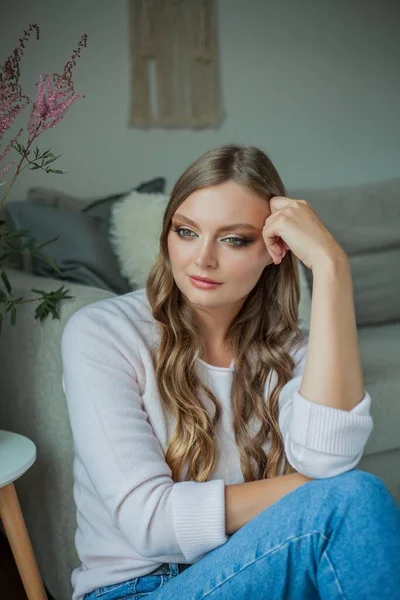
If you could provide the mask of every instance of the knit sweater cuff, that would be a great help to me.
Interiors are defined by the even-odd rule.
[[[360,453],[363,449],[367,439],[373,428],[373,422],[369,412],[371,401],[370,395],[366,391],[363,399],[350,411],[335,408],[316,403],[305,398],[298,389],[293,392],[293,399],[289,430],[289,434],[292,441],[308,449],[329,454],[337,455],[354,456]]]
[[[204,482],[185,481],[174,483],[171,494],[173,516],[177,540],[183,553],[189,563],[196,562],[202,555],[223,544],[228,540],[225,530],[225,486],[223,478]]]

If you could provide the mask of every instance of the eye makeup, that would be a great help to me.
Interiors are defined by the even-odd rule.
[[[234,240],[236,243],[227,242],[233,247],[243,247],[249,244],[254,240],[250,237],[234,237],[230,236],[223,239],[228,240]],[[175,228],[171,227],[171,230],[177,234],[180,239],[191,239],[192,236],[186,236],[182,235],[182,231],[187,231],[190,233],[195,233],[186,227],[177,227]]]

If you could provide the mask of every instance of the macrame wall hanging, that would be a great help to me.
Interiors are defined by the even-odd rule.
[[[223,116],[220,92],[216,0],[129,0],[130,20],[131,82],[130,127],[188,127],[192,128],[215,127],[221,123]],[[151,79],[151,66],[155,75]]]

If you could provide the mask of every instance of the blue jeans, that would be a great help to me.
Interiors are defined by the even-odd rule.
[[[365,471],[353,469],[340,475],[308,482],[292,491],[263,511],[229,537],[226,543],[212,550],[191,566],[165,562],[165,574],[147,575],[98,589],[86,595],[84,600],[135,600],[143,598],[154,600],[203,600],[253,599],[262,600],[400,600],[400,508],[381,479]]]

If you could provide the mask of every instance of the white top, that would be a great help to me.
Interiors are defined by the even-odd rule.
[[[20,434],[4,430],[0,430],[0,488],[9,484],[16,480],[29,469],[36,459],[36,446],[30,439]]]
[[[199,375],[209,386],[223,406],[221,420],[217,427],[218,450],[216,467],[207,482],[183,481],[174,482],[164,458],[176,421],[164,413],[158,391],[152,361],[160,338],[144,288],[132,292],[101,300],[80,308],[69,318],[62,335],[63,388],[66,396],[74,443],[74,496],[77,508],[76,548],[82,563],[72,574],[73,600],[81,600],[86,593],[98,588],[150,573],[165,562],[194,563],[211,550],[225,543],[228,538],[225,532],[225,485],[243,483],[239,457],[231,426],[231,390],[235,365],[225,368],[212,366],[199,359],[197,365]],[[351,411],[340,410],[309,401],[299,393],[305,362],[308,340],[305,334],[304,344],[293,354],[296,366],[293,377],[282,389],[279,400],[279,424],[283,437],[287,458],[297,471],[313,478],[330,477],[353,468],[358,462],[373,426],[370,410],[371,399],[367,391],[361,402]],[[267,380],[265,394],[275,385],[277,375],[274,371]],[[201,394],[200,399],[208,410],[212,406],[210,400]],[[270,441],[263,447],[268,452]]]

